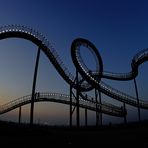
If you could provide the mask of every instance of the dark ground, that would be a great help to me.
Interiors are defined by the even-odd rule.
[[[62,145],[78,145],[98,147],[119,147],[117,148],[123,147],[127,148],[128,147],[134,148],[135,147],[144,148],[148,148],[148,121],[146,121],[139,123],[130,123],[126,125],[114,125],[99,127],[98,128],[94,127],[82,127],[78,129],[74,127],[70,129],[69,127],[63,127],[45,126],[35,125],[32,127],[26,124],[22,124],[20,125],[15,123],[7,122],[0,121],[0,148],[9,146],[14,147],[21,147],[19,148],[26,147],[24,148],[31,147],[39,147],[43,148],[45,147],[49,147],[52,145],[60,145],[62,148]]]

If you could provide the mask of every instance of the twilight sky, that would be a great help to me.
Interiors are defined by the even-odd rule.
[[[128,72],[132,69],[130,65],[133,57],[137,52],[145,48],[148,48],[148,42],[147,38],[148,34],[148,12],[147,8],[148,4],[147,0],[20,0],[0,0],[1,11],[0,16],[0,26],[12,24],[17,24],[29,26],[37,30],[49,39],[59,54],[64,63],[71,72],[75,72],[75,68],[72,62],[70,52],[71,43],[75,38],[80,37],[88,39],[98,48],[103,60],[104,70],[115,72]],[[0,104],[4,104],[11,100],[31,93],[33,76],[37,47],[29,41],[13,38],[13,39],[0,40]],[[69,86],[62,78],[43,53],[41,55],[37,84],[37,91],[44,92],[48,92],[69,93]],[[69,124],[69,106],[61,104],[46,102],[48,103],[35,103],[35,122],[54,124]],[[139,95],[142,99],[147,100],[148,93],[147,92],[147,86],[148,82],[147,78],[148,72],[148,66],[145,62],[139,69],[139,73],[137,80],[139,91]],[[112,86],[131,95],[135,96],[134,81],[122,82],[103,80]],[[6,120],[17,121],[18,119],[18,109],[17,109],[4,115],[0,115],[0,119]],[[137,120],[137,109],[127,105],[129,115],[127,117],[128,121],[133,121]],[[22,118],[24,122],[28,122],[30,111],[30,105],[27,105],[22,108]],[[123,118],[111,117],[103,114],[103,123],[114,122],[123,122]],[[104,95],[103,96],[103,100],[118,105],[123,105],[115,100]],[[95,124],[95,113],[90,111],[88,124]],[[148,111],[141,110],[142,119],[148,119]],[[81,122],[83,125],[84,113],[83,108],[81,111]],[[89,54],[85,53],[84,54],[85,59],[89,58]]]

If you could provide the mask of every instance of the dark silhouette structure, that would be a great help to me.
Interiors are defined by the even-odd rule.
[[[32,42],[38,46],[38,49],[36,61],[34,74],[32,90],[32,94],[27,97],[23,97],[20,99],[11,102],[7,104],[0,107],[0,114],[4,113],[28,103],[31,103],[30,120],[30,124],[33,125],[33,118],[34,102],[41,101],[53,101],[61,103],[70,104],[70,126],[72,126],[72,116],[75,109],[76,108],[77,123],[77,127],[81,126],[80,125],[79,107],[85,108],[85,123],[87,126],[87,109],[96,111],[96,125],[98,125],[100,119],[100,125],[102,125],[102,113],[113,115],[121,117],[124,117],[124,121],[126,122],[126,116],[127,112],[126,109],[125,104],[129,104],[138,108],[138,112],[139,120],[140,122],[140,108],[148,109],[148,102],[140,100],[138,94],[138,90],[135,78],[138,74],[138,66],[144,62],[148,60],[148,49],[143,50],[134,56],[131,63],[131,68],[132,68],[131,72],[125,73],[117,73],[107,72],[103,71],[103,62],[100,54],[98,50],[93,43],[87,40],[82,38],[78,38],[73,41],[71,47],[71,56],[74,64],[76,68],[76,76],[72,75],[66,67],[59,56],[56,51],[50,43],[42,34],[31,28],[25,26],[15,25],[10,25],[6,26],[0,27],[0,40],[8,38],[11,38],[15,37],[19,38],[23,38]],[[58,72],[63,78],[70,86],[70,96],[55,94],[51,97],[51,94],[38,93],[40,94],[36,95],[36,90],[35,92],[36,85],[36,81],[39,61],[40,53],[41,49],[47,57],[51,62]],[[113,88],[107,84],[102,81],[102,79],[108,79],[122,81],[134,80],[135,87],[136,93],[136,98]],[[89,49],[93,55],[95,59],[96,65],[96,70],[92,71],[88,68],[82,58],[80,50],[82,46],[83,46]],[[102,102],[101,93],[102,93],[110,97],[119,101],[123,102],[123,107],[118,107],[114,105],[108,103]],[[91,97],[87,95],[87,92],[95,89],[95,97]],[[20,111],[19,118],[19,123],[21,120],[21,109]]]
[[[33,83],[32,90],[31,104],[30,118],[30,123],[32,126],[33,122],[33,118],[34,104],[35,94],[36,82],[38,69],[40,54],[40,48],[38,48],[37,56],[36,61],[34,75]]]
[[[19,108],[19,125],[21,122],[21,105]]]
[[[61,103],[69,105],[71,103],[74,108],[77,104],[75,98],[76,97],[71,97],[72,101],[70,103],[70,96],[65,94],[55,93],[48,93],[40,92],[35,94],[36,98],[35,96],[34,102],[43,102],[47,101]],[[20,98],[16,99],[1,106],[0,107],[0,114],[3,114],[19,107],[28,104],[30,104],[32,100],[32,94],[30,95],[24,96]],[[102,113],[110,115],[119,117],[123,117],[124,115],[123,109],[121,109],[121,107],[114,106],[111,104],[103,102],[102,105]],[[90,110],[95,111],[96,111],[96,104],[89,98],[86,100],[82,99],[81,95],[80,98],[79,107]],[[40,95],[37,95],[38,94]]]
[[[139,101],[138,89],[137,86],[136,79],[134,77],[134,81],[136,94],[138,107],[138,115],[139,123],[141,120],[140,110]]]

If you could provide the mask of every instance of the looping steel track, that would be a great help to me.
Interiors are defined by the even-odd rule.
[[[148,60],[148,50],[146,49],[139,53],[133,58],[132,63],[132,71],[128,73],[124,73],[120,74],[116,73],[106,72],[103,71],[103,63],[100,55],[96,47],[89,41],[85,39],[77,38],[79,39],[74,40],[72,44],[71,51],[72,58],[75,65],[82,77],[85,81],[85,83],[82,83],[79,87],[81,91],[81,92],[86,91],[88,91],[94,88],[98,89],[98,90],[107,95],[115,99],[137,107],[138,105],[136,98],[135,98],[116,89],[115,89],[101,81],[101,78],[104,78],[116,80],[130,80],[134,78],[138,75],[138,66],[144,62]],[[0,27],[0,40],[10,38],[23,38],[33,42],[35,44],[41,49],[51,62],[54,66],[58,72],[69,85],[76,89],[77,88],[77,84],[75,82],[75,76],[72,75],[67,68],[56,51],[50,43],[42,34],[31,28],[25,26],[15,25],[10,25],[6,26]],[[83,46],[82,45],[87,47],[93,54],[97,59],[98,63],[97,67],[97,71],[93,72],[88,69],[84,65],[83,61],[79,52],[80,46]],[[148,109],[148,102],[140,100],[139,103],[139,107],[141,108]],[[113,109],[110,105],[108,106],[112,108]],[[122,109],[119,111],[123,111]],[[80,95],[83,96],[83,94]]]

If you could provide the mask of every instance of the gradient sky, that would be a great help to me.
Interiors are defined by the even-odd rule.
[[[1,11],[0,16],[0,26],[14,24],[27,25],[37,30],[47,37],[53,45],[71,72],[75,72],[75,68],[72,62],[70,52],[71,43],[75,38],[80,37],[88,39],[98,48],[103,60],[104,70],[116,72],[129,72],[131,68],[130,64],[133,56],[140,50],[148,47],[148,42],[147,38],[148,34],[148,12],[147,8],[148,4],[147,0],[20,0],[0,0]],[[37,47],[30,42],[22,39],[18,39],[8,39],[0,41],[0,104],[3,104],[11,100],[31,93],[32,83]],[[69,86],[62,78],[43,53],[41,53],[37,85],[37,91],[50,92],[69,93]],[[35,122],[54,124],[69,124],[69,106],[61,104],[46,102],[48,103],[35,103]],[[147,100],[148,93],[147,92],[147,86],[148,82],[147,78],[148,72],[148,66],[145,62],[139,69],[139,73],[137,80],[139,91],[139,96],[145,100]],[[131,95],[135,96],[134,84],[133,81],[123,82],[104,80],[107,83]],[[18,109],[0,116],[0,119],[14,121],[18,121]],[[137,108],[126,105],[129,113],[127,117],[128,121],[133,121],[137,120]],[[22,118],[23,122],[28,122],[30,111],[30,105],[25,105],[22,110]],[[123,122],[123,118],[111,117],[103,114],[103,123],[114,122]],[[90,111],[88,124],[95,124],[95,113]],[[123,104],[108,97],[103,95],[103,100],[119,105]],[[148,119],[148,111],[141,110],[142,119]],[[81,111],[81,122],[83,125],[84,113],[83,108]],[[86,54],[86,59],[90,55]]]

